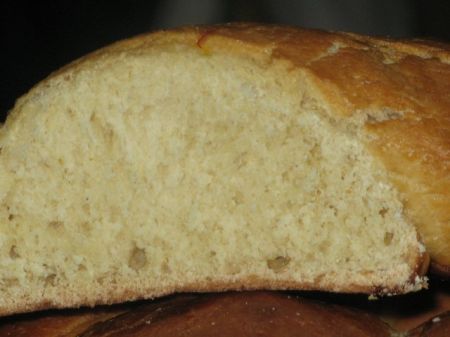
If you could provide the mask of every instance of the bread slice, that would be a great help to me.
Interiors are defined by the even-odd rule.
[[[180,291],[216,291],[228,289],[308,289],[379,294],[412,292],[425,286],[426,252],[415,231],[417,226],[433,259],[444,265],[449,264],[449,105],[449,53],[440,47],[283,27],[236,24],[212,27],[193,27],[144,35],[109,46],[73,63],[52,75],[19,100],[0,132],[0,312],[4,314],[53,307],[72,307],[152,297]]]

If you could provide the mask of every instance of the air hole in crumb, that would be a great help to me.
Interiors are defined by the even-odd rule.
[[[3,285],[7,287],[13,287],[18,285],[19,283],[18,279],[16,278],[5,278],[3,281]]]
[[[9,214],[8,216],[8,220],[11,221],[14,219],[14,215],[13,214]]]
[[[171,269],[168,263],[166,262],[168,261],[164,261],[161,265],[161,269],[163,272],[168,274],[171,273],[172,270]]]
[[[331,209],[334,215],[335,216],[339,215],[338,214],[338,211],[336,207],[332,205],[329,205],[329,209]]]
[[[83,213],[90,214],[90,204],[88,203],[84,203],[82,206],[82,210],[85,212]]]
[[[383,217],[385,217],[386,213],[387,215],[388,209],[383,207],[383,208],[380,209],[378,213]]]
[[[245,202],[243,194],[239,191],[235,191],[234,196],[233,194],[232,200],[235,206],[245,203],[243,202]]]
[[[248,164],[247,152],[243,152],[239,154],[234,160],[235,166],[236,164],[238,169],[239,169],[243,167]]]
[[[81,229],[82,229],[84,233],[90,233],[93,229],[93,225],[89,222],[82,222],[81,225]]]
[[[321,241],[318,245],[319,252],[320,251],[324,253],[328,252],[330,248],[330,241],[328,240],[325,240]]]
[[[15,259],[20,257],[19,253],[17,251],[17,247],[14,245],[12,245],[10,249],[9,254],[10,258]]]
[[[325,276],[324,274],[319,274],[318,276],[314,278],[314,284],[320,284]]]
[[[87,269],[85,265],[83,264],[79,264],[78,267],[78,271],[86,271]]]
[[[387,110],[384,113],[380,114],[370,114],[370,112],[367,116],[367,121],[369,124],[373,124],[386,121],[393,120],[397,120],[403,118],[404,114],[400,112]]]
[[[394,234],[391,232],[385,232],[384,239],[384,244],[386,245],[390,245],[393,239]]]
[[[267,264],[268,268],[272,270],[277,273],[280,272],[281,272],[286,269],[291,260],[290,257],[280,256],[278,256],[275,258],[267,260]]]
[[[169,166],[167,164],[159,163],[158,164],[156,168],[157,170],[157,174],[163,176],[161,177],[166,177],[169,171]]]
[[[240,273],[241,273],[241,266],[234,262],[230,262],[227,266],[226,268],[226,272],[232,275],[236,275]]]
[[[48,285],[55,286],[56,284],[56,274],[52,274],[48,275],[45,279],[45,284]]]
[[[130,267],[131,268],[137,271],[138,270],[144,267],[147,262],[146,253],[145,255],[145,250],[137,247],[134,247],[130,255],[129,261],[128,263]]]
[[[50,221],[48,224],[49,227],[53,229],[57,229],[55,230],[62,228],[64,225],[65,224],[61,221],[53,220],[55,221]]]
[[[292,210],[294,206],[294,202],[292,200],[288,200],[285,204],[285,206],[288,210]]]

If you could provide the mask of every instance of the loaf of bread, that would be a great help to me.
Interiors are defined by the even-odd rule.
[[[112,303],[185,291],[217,291],[229,289],[308,289],[375,294],[405,293],[426,287],[427,250],[433,262],[443,270],[450,265],[450,53],[448,47],[286,27],[233,24],[220,26],[184,28],[145,35],[119,42],[87,56],[54,73],[17,101],[0,133],[0,315],[41,309]]]
[[[150,336],[186,336],[218,336],[277,336],[281,337],[296,336],[321,337],[334,336],[357,337],[389,337],[391,329],[376,316],[365,312],[331,304],[296,298],[278,293],[243,292],[201,296],[187,295],[152,301],[140,305],[136,305],[122,312],[110,312],[111,318],[101,311],[98,315],[92,314],[88,317],[87,313],[62,316],[54,315],[45,315],[41,317],[0,323],[0,337],[12,336],[19,337],[54,337],[63,335],[69,337],[81,336],[86,337],[97,337],[116,336],[127,337]]]
[[[131,337],[179,337],[228,336],[291,337],[388,337],[396,336],[415,337],[450,337],[450,314],[443,314],[435,317],[408,332],[393,329],[376,315],[365,310],[274,292],[244,292],[207,295],[182,295],[125,306],[87,310],[78,310],[42,313],[4,319],[0,323],[0,337]]]

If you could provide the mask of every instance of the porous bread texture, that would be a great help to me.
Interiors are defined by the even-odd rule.
[[[427,282],[418,274],[423,252],[414,227],[405,215],[401,198],[383,165],[368,151],[364,119],[341,116],[333,112],[333,105],[323,97],[309,73],[282,59],[274,60],[264,53],[244,48],[235,40],[219,52],[199,45],[197,31],[153,34],[142,43],[138,39],[119,44],[78,62],[47,79],[19,101],[0,134],[0,314],[54,307],[70,307],[153,297],[178,291],[212,291],[230,289],[312,289],[332,291],[377,293],[406,292],[421,289]]]

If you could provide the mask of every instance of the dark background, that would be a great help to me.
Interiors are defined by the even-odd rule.
[[[78,0],[30,1],[22,0],[0,0],[1,47],[0,58],[0,121],[3,121],[8,110],[12,108],[16,98],[23,94],[33,85],[61,66],[91,51],[117,40],[152,30],[172,27],[184,24],[229,22],[230,21],[251,21],[292,24],[306,27],[350,31],[375,35],[387,35],[395,37],[424,37],[450,42],[450,0],[267,0],[165,0],[160,1],[144,0],[100,0],[96,1]]]

